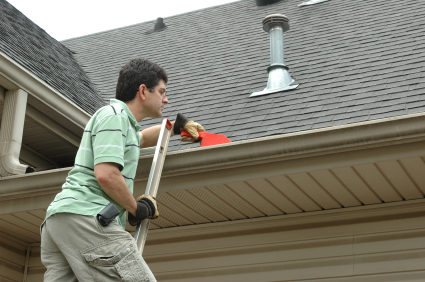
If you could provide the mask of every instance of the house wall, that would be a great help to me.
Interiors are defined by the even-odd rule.
[[[26,259],[27,246],[16,240],[7,236],[0,235],[0,282],[21,281],[23,280],[24,271]]]
[[[144,257],[159,281],[197,281],[201,282],[214,281],[321,281],[340,282],[405,281],[414,282],[425,281],[425,200],[420,200],[347,209],[315,212],[297,215],[288,215],[192,226],[154,230],[150,231]],[[30,266],[27,281],[42,281],[43,268],[40,262],[39,251],[34,248],[31,252]],[[20,261],[22,267],[22,255]]]
[[[309,216],[301,217],[282,217],[267,220],[252,219],[245,223],[223,224],[221,228],[205,228],[203,233],[193,227],[192,236],[188,233],[168,242],[166,237],[151,241],[145,258],[159,281],[284,281],[330,281],[335,282],[362,281],[425,281],[425,210],[421,207],[393,206],[385,209],[371,210],[355,209],[340,213],[313,213]]]

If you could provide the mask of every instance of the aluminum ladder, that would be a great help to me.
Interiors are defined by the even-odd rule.
[[[167,150],[173,127],[171,123],[168,119],[163,119],[158,140],[156,147],[152,147],[146,148],[140,150],[140,155],[144,155],[152,153],[154,151],[154,156],[145,192],[144,195],[151,195],[152,197],[156,197],[164,163]],[[146,219],[137,225],[134,237],[140,254],[142,255],[149,227],[150,219]]]

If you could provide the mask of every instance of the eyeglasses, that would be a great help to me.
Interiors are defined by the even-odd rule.
[[[163,91],[165,92],[160,92],[161,97],[164,99],[166,98],[167,91]]]
[[[163,88],[159,88],[158,91],[162,98],[163,99],[165,99],[167,94],[167,91]],[[154,93],[156,93],[154,92],[158,89],[154,88],[148,88],[149,92]]]

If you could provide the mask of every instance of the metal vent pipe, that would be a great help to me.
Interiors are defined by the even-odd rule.
[[[166,26],[164,22],[164,19],[160,17],[158,17],[156,23],[155,23],[153,31],[158,31],[163,29],[167,27]]]
[[[270,55],[271,63],[267,70],[269,75],[268,78],[268,82],[266,87],[263,91],[251,93],[250,97],[252,97],[279,92],[294,89],[299,85],[289,85],[295,81],[291,77],[288,71],[289,68],[284,64],[284,49],[283,32],[289,30],[289,20],[286,16],[279,14],[273,14],[266,17],[263,21],[263,27],[264,31],[268,32],[270,36]]]

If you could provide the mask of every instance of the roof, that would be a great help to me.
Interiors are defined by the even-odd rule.
[[[155,21],[151,21],[69,40],[63,42],[76,56],[105,100],[113,97],[120,67],[134,57],[144,57],[157,62],[165,68],[169,75],[168,92],[170,103],[164,111],[164,117],[172,118],[180,112],[203,124],[208,132],[225,134],[234,141],[340,125],[397,116],[425,111],[425,41],[423,19],[425,15],[425,4],[420,1],[381,0],[361,1],[334,0],[304,7],[296,7],[301,1],[289,0],[262,7],[256,7],[253,0],[244,0],[196,11],[163,19],[168,28],[159,32],[145,34],[153,28]],[[284,34],[285,63],[299,87],[294,90],[252,98],[248,98],[251,93],[265,88],[267,80],[266,69],[270,63],[269,44],[269,35],[263,31],[261,24],[264,17],[275,13],[285,14],[290,20],[291,29]],[[177,150],[191,145],[183,145],[176,139],[170,142],[170,150]],[[142,125],[146,127],[159,123],[158,119],[142,121]]]
[[[91,81],[70,50],[50,36],[43,30],[5,0],[0,0],[0,51],[2,52],[60,93],[69,99],[91,115],[99,108],[105,104],[103,100],[96,90],[95,86]]]

